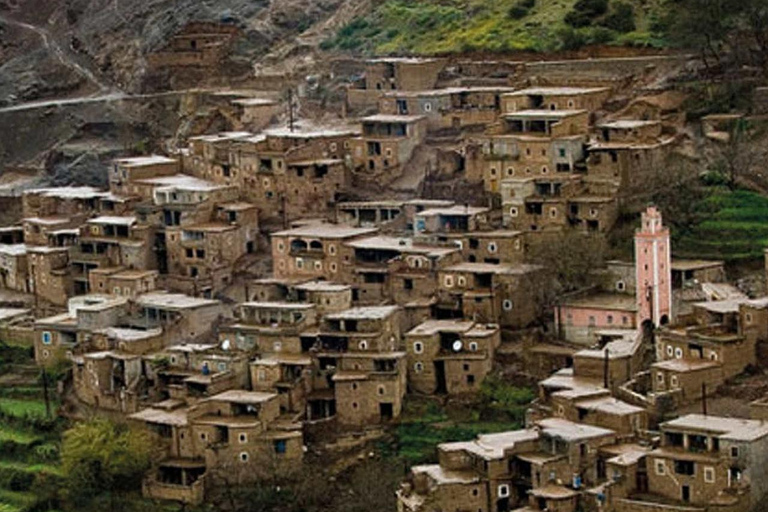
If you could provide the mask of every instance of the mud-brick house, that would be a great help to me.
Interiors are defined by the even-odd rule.
[[[158,274],[157,270],[150,270],[128,269],[124,267],[114,267],[110,268],[97,268],[89,272],[89,289],[96,293],[103,294],[108,293],[118,296],[122,296],[134,298],[138,295],[156,290],[157,286]]]
[[[342,266],[351,264],[351,259],[345,261],[342,257],[342,244],[375,234],[377,230],[373,228],[358,228],[334,224],[322,223],[311,223],[295,228],[276,232],[271,235],[271,239],[273,262],[273,273],[276,278],[306,278],[307,280],[321,278],[331,281],[338,280],[338,276],[342,273]]]
[[[49,364],[85,351],[93,331],[107,328],[117,324],[120,318],[128,313],[128,302],[125,298],[106,295],[86,295],[69,299],[66,313],[36,320],[35,325],[35,358],[37,363],[41,365]]]
[[[188,23],[172,36],[168,40],[162,49],[148,54],[147,59],[151,69],[156,72],[166,69],[172,69],[181,67],[207,69],[218,67],[221,61],[227,57],[233,44],[242,32],[236,25],[201,21]]]
[[[692,317],[663,327],[657,332],[656,361],[651,367],[653,392],[661,394],[668,393],[674,395],[677,403],[691,402],[701,399],[703,393],[713,394],[723,382],[743,372],[748,367],[757,363],[757,344],[766,340],[766,321],[768,317],[768,300],[729,300],[694,304]]]
[[[542,269],[538,266],[525,264],[521,265],[474,263],[462,263],[440,270],[439,274],[437,314],[438,318],[471,319],[478,322],[498,324],[504,329],[520,329],[529,325],[535,320],[538,313],[537,303],[542,291],[538,277]]]
[[[55,307],[63,307],[67,305],[67,301],[74,293],[74,281],[69,256],[69,249],[65,248],[41,246],[27,246],[27,252],[28,274],[31,286],[30,291],[35,294],[42,305],[51,305]]]
[[[260,301],[297,302],[314,304],[319,315],[342,311],[352,307],[352,287],[348,285],[321,280],[296,279],[298,280],[285,279],[265,278],[253,281],[247,285],[246,296],[249,301],[256,302]]]
[[[398,511],[403,512],[416,512],[447,508],[451,509],[506,512],[512,510],[573,512],[577,510],[584,491],[606,479],[599,468],[600,450],[617,444],[615,433],[608,429],[580,424],[557,418],[551,418],[538,422],[527,429],[480,436],[474,441],[442,444],[438,446],[438,464],[415,466],[398,492]]]
[[[35,318],[31,309],[19,308],[0,308],[0,341],[17,345],[34,346],[34,329],[33,327]]]
[[[132,415],[131,419],[147,428],[154,438],[160,451],[153,467],[143,482],[143,492],[146,497],[198,504],[205,500],[206,491],[216,486],[250,483],[296,469],[303,459],[303,440],[300,425],[280,416],[279,401],[277,394],[240,390],[230,390],[210,397],[190,407],[179,401],[167,400]]]
[[[426,120],[423,116],[411,115],[392,115],[378,114],[361,119],[362,129],[362,135],[358,138],[350,140],[351,153],[354,170],[354,177],[362,183],[383,184],[389,183],[401,176],[405,165],[410,161],[416,149],[423,141],[426,135]]]
[[[182,154],[182,160],[184,172],[221,185],[239,185],[243,183],[242,170],[237,168],[235,159],[237,154],[236,145],[239,141],[263,140],[263,136],[254,139],[255,134],[245,131],[232,131],[192,137],[188,139],[188,146]]]
[[[25,191],[23,197],[23,216],[44,218],[57,217],[69,218],[73,220],[83,218],[93,214],[116,215],[122,215],[130,211],[134,202],[132,198],[118,195],[92,187],[84,186],[71,186],[49,188],[33,189]]]
[[[685,507],[694,507],[705,511],[724,510],[748,511],[753,509],[764,498],[768,489],[763,477],[768,456],[768,425],[762,421],[692,414],[661,424],[661,446],[651,452],[648,456],[648,485],[650,496],[637,499],[645,504],[649,502],[658,502],[660,497],[670,507],[679,510]]]
[[[163,327],[168,333],[169,339],[192,341],[202,338],[210,334],[218,322],[223,310],[220,301],[161,291],[156,291],[140,295],[134,301],[133,307],[137,325],[146,328]]]
[[[486,125],[497,122],[501,109],[501,95],[515,90],[508,87],[456,87],[421,91],[394,91],[384,93],[379,102],[379,112],[383,114],[410,115],[422,115],[426,117],[429,132],[437,132],[444,130],[458,130],[475,128],[484,129]]]
[[[407,302],[430,298],[435,293],[437,270],[460,260],[460,253],[457,247],[446,244],[433,244],[410,238],[381,235],[354,240],[343,244],[342,259],[345,264],[340,273],[340,280],[353,286],[355,300],[361,303],[376,304],[386,300],[402,299]]]
[[[231,102],[235,109],[235,113],[239,120],[239,126],[245,129],[258,132],[270,125],[274,119],[281,111],[281,106],[280,102],[274,99],[253,97],[236,99]]]
[[[27,252],[27,248],[25,244],[15,244],[11,245],[0,245],[0,288],[25,293],[29,293],[32,288],[28,274]]]
[[[381,97],[385,92],[400,91],[422,91],[434,89],[437,84],[439,74],[445,65],[444,61],[437,59],[403,58],[382,58],[366,61],[362,75],[356,78],[347,88],[347,108],[354,111],[359,110],[372,109],[376,107]]]
[[[114,160],[110,169],[109,178],[110,190],[116,194],[129,195],[133,194],[130,184],[135,181],[152,178],[164,177],[176,175],[180,170],[180,164],[179,160],[157,155],[123,158]]]
[[[60,246],[60,244],[51,242],[56,239],[59,234],[77,233],[75,237],[79,234],[79,228],[86,219],[85,215],[76,215],[72,217],[55,216],[53,217],[25,217],[22,221],[25,243],[30,246]]]
[[[258,205],[263,218],[292,220],[311,215],[324,215],[329,212],[338,195],[348,187],[349,181],[348,158],[350,154],[350,139],[359,136],[359,130],[342,127],[326,127],[297,123],[293,128],[285,127],[267,129],[262,134],[231,141],[227,163],[231,167],[226,182],[239,185],[245,199]],[[193,152],[194,174],[217,181],[222,179],[215,177],[217,167],[210,168],[206,161]]]
[[[170,400],[189,405],[193,405],[205,399],[228,390],[237,389],[247,389],[249,385],[248,358],[247,352],[234,350],[226,344],[186,343],[167,346],[167,348],[144,357],[147,362],[145,366],[147,380],[151,381],[150,394],[151,401]]]
[[[582,173],[586,167],[586,144],[588,140],[588,133],[583,125],[572,134],[554,137],[546,134],[522,131],[524,127],[517,125],[506,126],[502,124],[500,129],[502,133],[472,138],[465,147],[465,174],[468,180],[474,183],[483,182],[486,190],[493,193],[499,193],[503,180],[513,178],[561,176]],[[534,113],[529,118],[535,118]],[[550,112],[543,112],[545,116]]]
[[[597,126],[598,137],[586,146],[587,153],[585,182],[594,186],[613,187],[621,197],[626,197],[636,193],[657,177],[657,169],[664,166],[669,157],[677,139],[674,135],[662,131],[662,124],[657,121],[626,119],[607,122]]]
[[[408,382],[410,390],[425,394],[443,394],[454,395],[479,391],[481,384],[492,368],[495,352],[501,342],[500,328],[495,324],[481,324],[470,321],[454,320],[430,320],[419,325],[405,335],[406,352],[408,356]]]
[[[90,293],[89,276],[91,271],[98,268],[113,268],[117,266],[148,271],[157,267],[154,248],[155,232],[150,226],[140,224],[135,216],[100,216],[88,220],[80,227],[79,245],[70,251],[70,265],[72,269],[76,294]]]
[[[302,350],[312,355],[312,391],[307,397],[306,417],[309,422],[334,421],[343,428],[357,429],[367,425],[384,423],[396,418],[401,414],[403,400],[406,390],[406,370],[405,353],[399,351],[402,331],[400,309],[395,306],[379,306],[354,308],[325,316],[317,330],[302,333]]]
[[[533,87],[504,94],[501,99],[503,112],[513,112],[529,110],[546,110],[553,111],[584,110],[591,112],[599,110],[611,95],[611,89],[606,87]]]

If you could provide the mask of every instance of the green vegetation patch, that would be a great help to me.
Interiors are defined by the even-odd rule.
[[[398,455],[411,465],[436,461],[436,449],[438,444],[449,442],[468,441],[474,439],[479,435],[514,430],[522,427],[526,408],[535,397],[533,390],[514,386],[496,377],[488,377],[482,386],[479,400],[468,403],[450,403],[444,406],[432,398],[409,396],[395,434]]]
[[[768,198],[754,192],[743,190],[732,191],[725,188],[716,188],[704,201],[703,209],[711,209],[712,214],[677,240],[675,253],[679,256],[688,257],[723,259],[729,262],[752,259],[759,259],[763,257],[763,250],[768,247]]]
[[[42,418],[46,416],[46,406],[44,401],[40,400],[27,400],[11,398],[0,398],[0,413],[18,418],[31,417],[38,417]]]
[[[441,0],[386,0],[379,3],[369,15],[354,20],[322,45],[326,49],[335,49],[374,54],[411,54],[430,55],[463,52],[490,52],[571,50],[587,44],[629,44],[647,46],[660,46],[664,44],[663,27],[657,20],[665,19],[665,6],[661,0]]]

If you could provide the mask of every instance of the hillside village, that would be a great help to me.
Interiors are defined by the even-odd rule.
[[[642,192],[664,185],[663,169],[676,159],[729,146],[735,126],[768,110],[766,87],[754,86],[755,112],[714,114],[691,124],[672,78],[696,67],[690,55],[670,54],[564,61],[516,62],[399,57],[339,61],[309,78],[263,74],[248,88],[197,92],[197,102],[219,119],[178,140],[156,142],[156,153],[132,151],[113,159],[105,173],[106,186],[25,186],[1,198],[12,221],[0,229],[0,339],[33,347],[35,363],[45,372],[59,375],[60,414],[74,421],[97,416],[127,423],[151,436],[154,459],[140,489],[146,498],[196,506],[212,500],[223,485],[247,485],[306,465],[307,454],[346,444],[364,453],[400,421],[410,400],[426,398],[442,404],[480,394],[487,379],[514,374],[535,382],[536,398],[526,406],[524,425],[436,446],[437,463],[412,465],[396,493],[398,512],[663,511],[749,512],[768,494],[768,396],[733,396],[728,387],[763,368],[768,340],[768,302],[764,286],[739,287],[726,261],[678,256],[669,227],[674,218]],[[179,32],[148,59],[155,72],[185,80],[214,68],[230,51],[237,32],[224,25],[196,23]],[[320,102],[316,92],[329,77],[344,84],[338,101]],[[588,262],[567,287],[552,261],[568,267],[570,259]],[[602,246],[633,247],[616,258],[602,257]]]

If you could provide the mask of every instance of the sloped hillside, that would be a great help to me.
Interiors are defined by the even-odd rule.
[[[0,0],[0,103],[8,104],[64,94],[87,93],[108,90],[139,91],[146,72],[146,54],[163,47],[171,36],[190,21],[218,21],[237,25],[244,35],[238,42],[232,61],[247,69],[275,48],[318,26],[322,26],[340,12],[349,11],[350,0],[41,0]]]
[[[384,0],[370,14],[356,19],[323,44],[326,49],[350,50],[376,54],[410,53],[423,55],[462,52],[506,52],[518,50],[543,51],[572,50],[587,44],[620,44],[646,46],[664,46],[663,34],[667,11],[664,0]]]

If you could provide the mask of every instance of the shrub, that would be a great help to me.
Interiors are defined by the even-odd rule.
[[[605,14],[608,9],[608,0],[579,0],[574,6],[573,10],[566,14],[565,18],[565,22],[569,25],[575,28],[579,28],[591,26],[597,19]]]
[[[636,30],[634,11],[633,7],[629,4],[623,2],[619,2],[612,5],[611,13],[607,15],[601,23],[602,26],[620,33],[627,33]]]
[[[511,7],[509,11],[508,16],[513,19],[521,19],[525,17],[528,13],[528,9],[519,4],[516,4]]]

